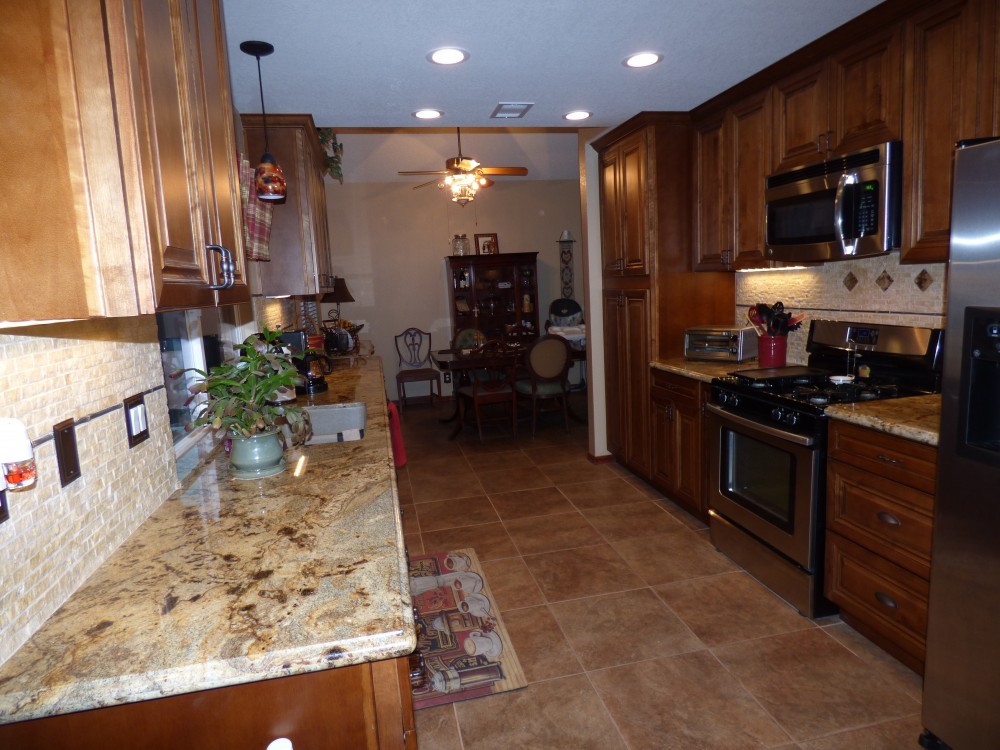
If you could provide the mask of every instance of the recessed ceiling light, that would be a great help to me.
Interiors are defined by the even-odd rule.
[[[623,61],[623,64],[628,67],[639,68],[651,66],[661,61],[663,56],[657,53],[651,52],[642,52],[630,56]]]
[[[427,55],[427,59],[436,64],[443,65],[452,65],[464,62],[469,58],[469,52],[458,48],[441,48],[432,51]]]
[[[592,112],[581,110],[575,110],[567,113],[563,115],[563,118],[570,121],[577,121],[587,119],[592,116]]]
[[[419,119],[423,119],[428,120],[433,119],[437,119],[443,116],[443,112],[435,109],[421,109],[413,113],[413,116]]]

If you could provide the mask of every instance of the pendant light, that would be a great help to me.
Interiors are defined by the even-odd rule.
[[[240,50],[245,53],[256,58],[257,65],[264,135],[264,152],[255,171],[255,186],[258,199],[269,202],[280,203],[285,201],[286,195],[286,181],[283,171],[269,150],[268,134],[260,65],[260,57],[271,55],[274,51],[273,45],[267,42],[250,40],[240,43]]]

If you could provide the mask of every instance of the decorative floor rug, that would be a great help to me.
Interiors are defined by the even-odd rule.
[[[416,613],[418,650],[423,654],[427,678],[424,685],[413,690],[414,708],[419,709],[489,695],[524,687],[527,682],[473,549],[462,549],[445,552],[411,555],[409,565],[410,586]]]

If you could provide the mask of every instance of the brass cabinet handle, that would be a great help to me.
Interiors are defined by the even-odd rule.
[[[898,609],[898,604],[892,597],[885,593],[877,590],[874,595],[877,601],[884,606],[891,609]]]
[[[897,527],[901,526],[901,522],[899,518],[892,514],[886,511],[880,511],[875,515],[880,521],[890,526]]]

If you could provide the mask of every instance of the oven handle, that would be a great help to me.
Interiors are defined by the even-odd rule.
[[[789,441],[801,446],[812,447],[815,442],[814,438],[789,432],[743,417],[728,412],[716,405],[710,403],[705,405],[708,411],[735,424],[751,429],[776,438]]]

